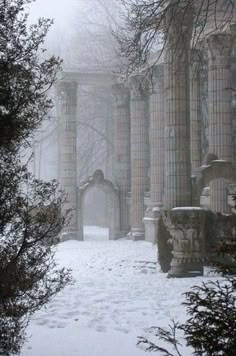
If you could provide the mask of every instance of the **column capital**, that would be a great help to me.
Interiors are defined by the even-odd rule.
[[[156,78],[162,77],[164,74],[164,63],[159,63],[161,64],[155,64],[157,65],[153,66],[152,72],[152,76]]]
[[[140,98],[142,97],[146,97],[148,94],[149,85],[149,81],[145,75],[141,73],[130,75],[128,83],[131,91],[131,98],[134,99]]]
[[[200,49],[196,48],[192,48],[190,52],[191,64],[192,66],[196,66],[199,67],[200,62],[201,64],[202,58],[202,51]]]
[[[216,33],[208,36],[207,41],[209,52],[209,58],[211,62],[211,64],[216,64],[218,63],[220,59],[226,62],[221,64],[228,64],[230,59],[233,46],[235,40],[233,35],[229,33]]]
[[[164,63],[163,63],[155,65],[152,69],[152,73],[150,75],[150,79],[149,79],[151,90],[151,94],[155,93],[157,89],[163,86],[164,84]]]
[[[202,68],[203,70],[202,65],[203,58],[201,50],[196,48],[192,48],[190,54],[190,76],[191,80],[200,80],[200,71]]]
[[[188,6],[186,9],[186,4],[180,2],[182,1],[170,0],[169,8],[166,12],[164,19],[163,27],[164,27],[168,42],[170,45],[174,45],[182,47],[186,41],[190,41],[192,35],[193,17],[194,10],[192,6]]]
[[[56,84],[57,94],[58,98],[61,99],[71,98],[73,100],[77,100],[77,93],[78,83],[75,81],[67,81],[61,80]]]
[[[112,85],[112,92],[115,99],[115,105],[118,107],[124,106],[128,106],[130,97],[130,93],[129,89],[126,84],[121,82],[121,83],[118,82]]]

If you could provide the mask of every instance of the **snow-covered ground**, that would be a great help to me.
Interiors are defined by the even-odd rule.
[[[28,328],[29,339],[22,351],[21,356],[134,356],[157,355],[157,353],[147,353],[136,346],[138,336],[146,336],[148,333],[147,329],[153,325],[164,326],[168,325],[171,317],[181,321],[185,318],[185,311],[181,303],[184,299],[182,294],[193,284],[200,283],[201,278],[177,279],[167,279],[165,274],[161,273],[156,262],[157,255],[156,246],[144,241],[134,242],[124,239],[113,241],[107,241],[107,230],[91,227],[86,229],[86,242],[72,241],[62,242],[57,248],[56,256],[60,265],[72,268],[75,283],[65,288],[46,308],[35,314]]]

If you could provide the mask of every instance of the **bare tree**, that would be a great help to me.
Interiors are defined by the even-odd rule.
[[[178,23],[178,35],[174,45],[177,47],[181,44],[183,33],[192,33],[191,40],[192,49],[201,46],[203,40],[206,35],[215,32],[226,31],[234,19],[236,7],[236,0],[136,0],[120,0],[123,5],[123,25],[118,28],[114,35],[119,44],[120,52],[121,57],[127,60],[126,67],[126,71],[128,74],[138,68],[145,66],[147,62],[152,62],[154,55],[154,64],[159,58],[155,53],[160,50],[159,55],[166,46],[167,42],[172,30],[172,24],[177,21]],[[187,21],[191,15],[191,21]]]

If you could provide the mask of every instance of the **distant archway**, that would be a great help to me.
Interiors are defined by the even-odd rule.
[[[111,207],[110,205],[111,211],[111,217],[109,225],[109,239],[112,240],[116,239],[120,237],[120,207],[119,192],[118,188],[114,186],[111,182],[105,179],[102,170],[97,170],[93,175],[80,185],[78,193],[78,224],[79,236],[80,240],[84,240],[83,222],[84,218],[84,204],[86,193],[95,187],[102,190],[106,194],[110,197]]]

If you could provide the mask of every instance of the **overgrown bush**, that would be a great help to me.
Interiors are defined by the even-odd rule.
[[[25,338],[25,329],[32,314],[44,305],[67,284],[71,281],[70,271],[56,268],[52,246],[59,231],[66,221],[68,216],[61,216],[60,212],[65,199],[56,181],[46,182],[35,179],[20,162],[19,157],[22,146],[28,146],[34,130],[38,128],[52,107],[52,102],[48,95],[48,91],[55,82],[57,73],[61,63],[60,59],[53,57],[45,59],[43,45],[44,40],[52,21],[45,19],[40,19],[37,24],[29,26],[27,21],[28,17],[26,6],[32,0],[0,0],[0,355],[7,356],[19,353]]]

